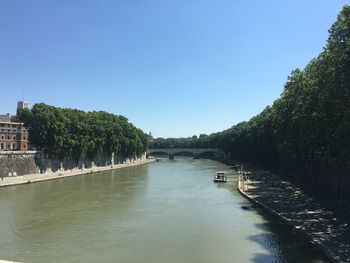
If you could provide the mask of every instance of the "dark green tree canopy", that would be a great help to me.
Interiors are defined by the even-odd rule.
[[[71,157],[77,161],[81,158],[88,158],[92,159],[95,154],[99,152],[109,153],[113,152],[123,157],[127,157],[135,155],[140,155],[146,151],[147,147],[147,135],[141,130],[129,123],[127,118],[101,111],[86,112],[74,109],[64,109],[40,103],[34,105],[32,109],[23,111],[21,118],[29,129],[30,142],[34,147],[47,153],[50,157],[62,159],[65,157]]]

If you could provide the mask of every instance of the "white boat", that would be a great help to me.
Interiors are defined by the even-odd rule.
[[[227,179],[226,172],[222,171],[218,171],[217,173],[216,171],[216,174],[214,178],[214,182],[227,182]]]

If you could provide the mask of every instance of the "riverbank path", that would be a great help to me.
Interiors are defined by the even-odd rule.
[[[329,209],[314,198],[305,193],[303,190],[289,182],[271,173],[251,167],[252,174],[250,175],[248,180],[239,182],[239,191],[247,198],[258,204],[283,220],[305,236],[314,243],[318,244],[325,254],[334,262],[350,262],[350,224],[349,215],[343,212],[335,212]]]
[[[117,169],[130,167],[140,165],[146,164],[154,161],[154,159],[147,159],[140,161],[114,165],[97,167],[82,169],[75,169],[63,171],[58,171],[53,173],[41,174],[39,173],[13,177],[6,177],[0,178],[0,187],[4,187],[18,185],[31,183],[43,181],[59,179],[69,177],[87,174],[100,172],[104,171]]]

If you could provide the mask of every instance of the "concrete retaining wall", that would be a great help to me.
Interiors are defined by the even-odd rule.
[[[13,152],[0,152],[0,177],[15,176],[38,173],[42,173],[46,174],[61,171],[89,168],[98,167],[121,164],[133,163],[142,161],[146,159],[146,152],[140,156],[134,156],[127,158],[123,158],[113,153],[109,155],[104,153],[97,154],[92,161],[87,159],[83,159],[78,162],[78,164],[70,158],[66,158],[62,161],[48,159],[43,152],[30,151],[24,152],[19,151]]]
[[[34,151],[29,151],[27,152],[0,152],[0,176],[4,177],[15,174],[16,175],[20,175],[36,173],[37,171],[37,166],[35,160],[36,152]]]

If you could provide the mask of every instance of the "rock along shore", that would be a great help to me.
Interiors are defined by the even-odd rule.
[[[302,235],[313,243],[318,245],[327,257],[333,262],[350,262],[350,221],[348,215],[341,212],[335,212],[328,209],[314,198],[308,195],[298,187],[287,181],[271,173],[256,168],[252,168],[252,173],[247,180],[240,180],[238,183],[238,191],[246,198],[282,220]]]
[[[146,164],[154,161],[156,159],[145,159],[134,162],[114,165],[95,167],[91,168],[79,169],[75,169],[63,171],[58,171],[54,173],[46,174],[39,174],[41,173],[34,174],[30,174],[21,176],[13,177],[4,177],[2,181],[0,177],[0,187],[5,187],[24,184],[39,182],[43,181],[52,180],[58,179],[87,174],[96,173],[104,171],[117,169],[135,166]]]

